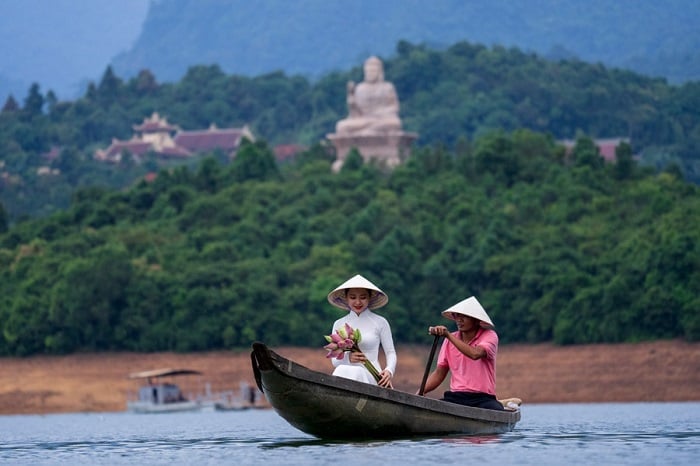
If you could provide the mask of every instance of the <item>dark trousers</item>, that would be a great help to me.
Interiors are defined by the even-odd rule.
[[[442,400],[453,403],[487,409],[500,410],[504,410],[503,405],[498,401],[494,395],[484,393],[470,392],[458,392],[446,391]]]

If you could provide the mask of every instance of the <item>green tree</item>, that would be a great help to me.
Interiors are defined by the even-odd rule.
[[[616,159],[615,164],[615,168],[614,170],[616,179],[621,180],[628,179],[633,176],[635,164],[633,157],[631,145],[623,142],[615,150]]]
[[[12,94],[10,94],[7,98],[4,104],[0,113],[13,113],[19,111],[20,109],[19,105]]]
[[[595,169],[603,167],[603,159],[599,152],[599,150],[592,139],[589,137],[584,136],[578,138],[572,152],[572,156],[575,166],[587,166]]]
[[[23,111],[29,119],[42,115],[43,109],[45,102],[44,98],[40,91],[40,87],[38,83],[33,83],[30,87],[28,94],[24,102]]]
[[[0,233],[4,233],[8,231],[9,221],[7,211],[1,201],[0,203]]]
[[[114,338],[113,329],[120,324],[123,310],[128,306],[128,292],[133,276],[133,267],[124,248],[117,245],[105,245],[95,249],[85,258],[66,261],[61,267],[60,280],[51,288],[52,298],[52,305],[50,309],[50,323],[56,328],[55,337],[56,350],[72,352],[77,350],[90,351],[118,348]]]
[[[275,179],[279,177],[279,170],[277,166],[273,152],[264,141],[254,143],[244,139],[231,165],[234,180],[239,182],[253,180],[264,180]]]

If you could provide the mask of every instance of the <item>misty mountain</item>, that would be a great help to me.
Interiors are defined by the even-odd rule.
[[[649,76],[664,77],[674,84],[700,78],[700,2],[693,0],[586,0],[435,0],[428,2],[421,0],[299,0],[291,1],[263,0],[252,2],[248,0],[153,0],[141,33],[131,49],[112,60],[115,72],[122,77],[132,77],[142,69],[150,69],[160,81],[177,81],[190,66],[217,64],[228,73],[252,76],[278,71],[314,77],[333,71],[359,66],[368,55],[392,56],[400,39],[437,48],[461,41],[518,48],[553,59],[576,58],[589,62],[600,62],[610,67],[626,68]]]
[[[0,106],[10,93],[20,102],[24,100],[32,83],[38,83],[43,91],[53,90],[61,99],[72,99],[83,94],[90,80],[97,80],[115,55],[130,48],[139,34],[149,5],[147,0],[32,0],[0,0],[0,51]]]

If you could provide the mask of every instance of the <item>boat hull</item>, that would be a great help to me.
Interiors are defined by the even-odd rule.
[[[319,438],[338,439],[371,438],[396,438],[458,434],[475,435],[497,434],[511,431],[520,419],[520,412],[489,410],[459,405],[338,377],[311,370],[282,357],[261,343],[254,343],[251,358],[258,385],[275,411],[297,429]]]
[[[202,406],[200,403],[193,401],[189,401],[169,403],[163,403],[165,404],[140,401],[129,401],[127,404],[127,411],[140,414],[165,413],[196,411],[202,410]]]

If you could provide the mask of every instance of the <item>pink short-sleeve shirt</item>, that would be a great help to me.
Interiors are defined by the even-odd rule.
[[[496,357],[498,346],[498,336],[494,330],[480,328],[476,335],[468,344],[473,347],[480,346],[487,352],[486,357],[476,360],[471,359],[460,352],[449,340],[445,339],[439,353],[437,365],[448,368],[451,374],[450,391],[487,393],[495,396]],[[459,330],[452,333],[455,337],[459,338]]]

